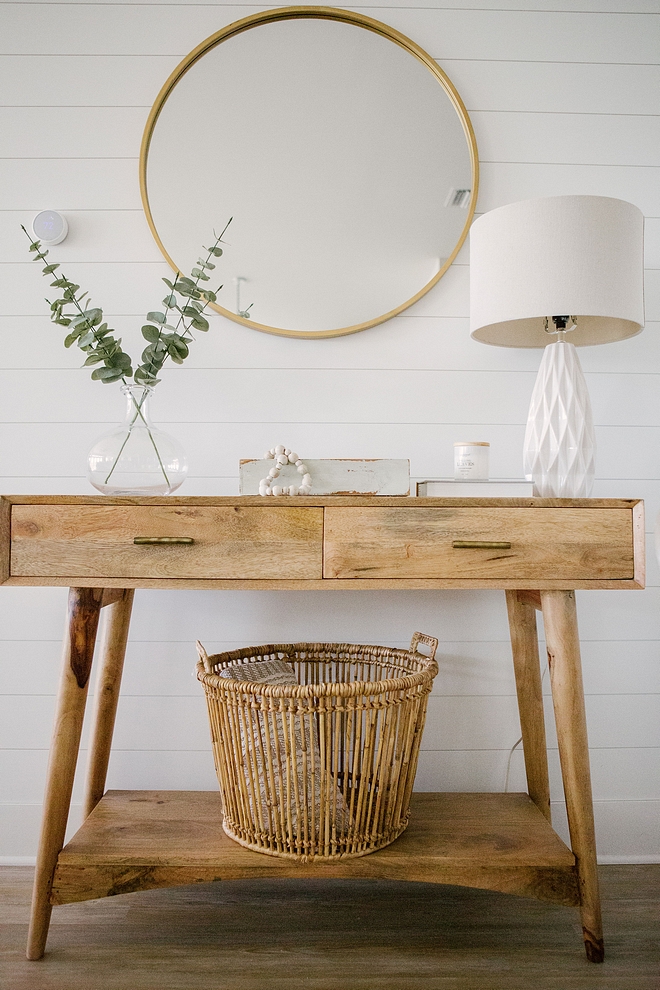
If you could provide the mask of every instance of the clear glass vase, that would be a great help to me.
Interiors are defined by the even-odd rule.
[[[125,384],[121,389],[127,400],[125,420],[121,425],[98,440],[88,454],[88,480],[99,492],[111,495],[164,495],[175,491],[184,482],[187,471],[187,461],[183,449],[177,440],[152,424],[149,411],[149,400],[153,392],[151,387]]]

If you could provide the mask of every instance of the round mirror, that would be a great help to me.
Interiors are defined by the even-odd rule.
[[[330,336],[356,332],[391,318],[425,294],[451,265],[466,235],[474,210],[477,188],[477,152],[470,121],[456,90],[432,58],[402,34],[368,17],[332,8],[297,7],[272,10],[237,21],[204,41],[179,65],[160,92],[145,129],[140,160],[141,189],[147,220],[164,255],[173,268],[189,274],[202,249],[232,216],[219,269],[224,286],[216,309],[224,315],[262,331],[291,336]]]

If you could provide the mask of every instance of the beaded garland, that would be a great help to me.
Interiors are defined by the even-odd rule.
[[[296,453],[281,445],[277,445],[264,455],[264,459],[274,460],[273,467],[268,471],[268,476],[259,481],[259,495],[264,496],[283,496],[310,495],[312,487],[312,478],[306,466]],[[281,486],[274,483],[279,476],[282,469],[286,464],[293,464],[302,476],[300,485]]]

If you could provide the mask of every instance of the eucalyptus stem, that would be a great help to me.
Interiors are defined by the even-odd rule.
[[[221,241],[225,233],[231,223],[233,218],[230,218],[220,234],[216,239],[212,248],[207,250],[206,262],[208,263],[210,258],[214,256],[214,250]],[[177,329],[181,324],[183,322],[185,334],[190,334],[190,339],[194,339],[190,329],[191,323],[187,328],[185,325],[185,320],[182,312],[176,325]],[[202,292],[205,290],[199,290],[199,284],[200,278],[198,275],[195,280],[195,288]],[[208,301],[207,301],[201,312],[205,311],[208,305]]]
[[[158,448],[151,431],[142,413],[142,406],[147,399],[148,393],[145,386],[144,394],[138,405],[134,397],[131,393],[131,400],[136,408],[136,412],[128,427],[126,436],[117,454],[112,467],[105,479],[104,484],[107,484],[119,462],[122,453],[131,435],[131,429],[138,417],[142,419],[155,452],[162,472],[169,489],[170,481],[162,461]]]

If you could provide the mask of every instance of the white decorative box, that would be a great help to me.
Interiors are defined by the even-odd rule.
[[[392,495],[407,496],[410,492],[410,465],[408,459],[311,459],[304,457],[304,462],[312,477],[312,495]],[[274,461],[266,459],[253,459],[239,461],[239,495],[259,495],[259,481],[267,476]],[[282,484],[296,483],[300,477],[292,464],[282,469]]]

